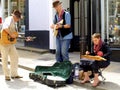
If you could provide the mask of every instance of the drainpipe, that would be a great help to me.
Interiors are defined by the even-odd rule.
[[[83,56],[85,53],[85,41],[86,43],[85,34],[85,2],[84,4],[85,1],[84,0],[80,0],[80,31],[81,31],[80,35],[81,33],[80,38],[80,59],[82,54]]]
[[[1,9],[2,17],[2,21],[4,21],[5,17],[5,0],[1,0]]]
[[[11,5],[10,2],[11,4],[11,0],[8,0],[8,16],[10,16],[11,12],[11,7],[10,9]]]
[[[109,0],[106,0],[107,6],[107,12],[106,10],[107,14],[107,29],[106,27],[107,32],[107,36],[105,36],[107,39],[108,41],[109,37]]]

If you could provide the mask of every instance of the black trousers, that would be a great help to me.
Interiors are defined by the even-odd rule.
[[[82,67],[84,72],[86,72],[92,70],[94,74],[95,73],[98,73],[98,70],[101,68],[105,68],[111,63],[108,61],[94,61],[89,65],[84,65],[82,66],[81,64],[81,68]]]

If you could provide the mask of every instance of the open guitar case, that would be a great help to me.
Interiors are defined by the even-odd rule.
[[[35,67],[35,71],[30,73],[29,74],[29,78],[33,80],[47,85],[53,87],[65,86],[67,84],[71,84],[73,82],[72,69],[72,63],[69,61],[64,61],[62,62],[57,62],[52,66],[37,66]]]

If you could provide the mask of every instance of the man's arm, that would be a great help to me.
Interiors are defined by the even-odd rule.
[[[16,33],[11,33],[9,29],[7,28],[5,29],[3,29],[6,33],[10,35],[11,38],[17,38],[18,35],[14,34]]]

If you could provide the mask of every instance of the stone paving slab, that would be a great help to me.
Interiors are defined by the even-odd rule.
[[[106,84],[101,83],[100,86],[96,87],[97,89],[106,90],[120,90],[120,67],[117,65],[120,64],[120,63],[112,62],[110,66],[103,71],[103,76],[106,78],[105,83]],[[24,66],[24,69],[28,69],[32,71],[34,71],[35,67],[35,66],[39,64],[40,65],[46,66],[50,66],[54,64],[55,62],[55,60],[46,61],[42,60],[25,60],[28,62],[20,62],[19,65],[23,68]],[[81,87],[80,80],[74,80],[74,84],[76,85],[80,85]],[[85,84],[85,86],[87,86],[91,88],[91,84]],[[22,59],[21,57],[20,59]],[[100,78],[101,80],[101,77]]]
[[[99,84],[101,85],[95,88],[97,88],[96,90],[120,90],[120,62],[111,62],[110,66],[106,68],[103,72],[103,75],[106,79],[105,84]],[[49,65],[53,65],[55,63],[55,59],[49,59],[51,60],[47,59],[49,60],[44,60],[43,55],[43,57],[39,59],[35,59],[23,60],[23,58],[20,58],[19,62],[19,66],[25,69],[30,69],[28,70],[34,71],[36,65],[44,65],[42,66],[47,65],[47,66]],[[74,54],[70,53],[70,58],[73,63],[79,62],[79,55],[80,53],[78,52]],[[78,82],[80,82],[80,80],[75,80],[74,84],[77,85],[78,85],[83,86],[83,85],[82,85]],[[92,88],[94,89],[92,90],[94,90],[96,89],[90,86],[92,85],[90,84],[85,84],[84,86],[87,87]],[[50,56],[48,53],[49,57],[53,57],[54,56],[50,54]],[[24,47],[23,50],[25,50]],[[30,49],[28,48],[27,48],[28,50]]]

